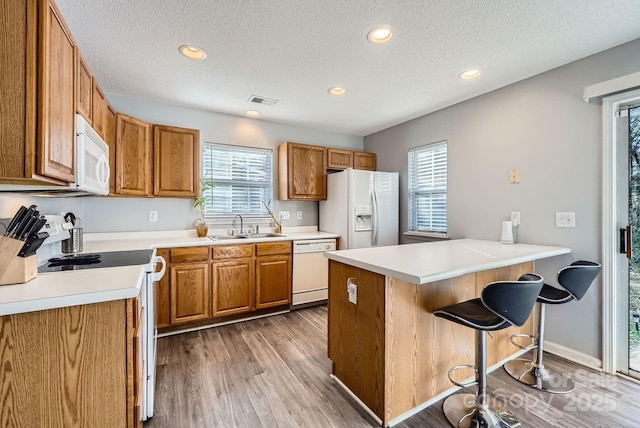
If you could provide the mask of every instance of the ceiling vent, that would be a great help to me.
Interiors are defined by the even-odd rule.
[[[253,95],[247,100],[250,102],[256,103],[264,105],[273,106],[279,101],[277,100],[268,98],[260,96]]]

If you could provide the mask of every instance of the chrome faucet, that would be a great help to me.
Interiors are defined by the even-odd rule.
[[[243,234],[243,219],[241,215],[239,214],[238,214],[234,216],[232,223],[232,227],[234,230],[235,232],[236,224],[236,218],[240,217],[240,234]]]

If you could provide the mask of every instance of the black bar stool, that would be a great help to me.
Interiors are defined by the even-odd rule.
[[[476,366],[463,365],[452,367],[448,373],[449,378],[454,384],[463,387],[475,384],[479,385],[476,394],[455,394],[448,397],[443,404],[443,410],[450,423],[455,427],[520,427],[520,422],[512,413],[498,404],[495,400],[488,396],[486,391],[487,341],[487,332],[504,329],[512,325],[521,326],[527,321],[543,284],[543,278],[536,274],[523,274],[517,281],[497,281],[486,285],[482,291],[481,297],[452,305],[436,310],[434,315],[476,330]],[[467,385],[460,384],[451,378],[452,372],[461,368],[476,368],[476,381]]]
[[[507,373],[520,382],[542,391],[553,393],[569,393],[576,387],[571,379],[565,379],[563,375],[550,370],[545,367],[543,361],[543,350],[545,318],[545,304],[563,304],[575,300],[580,300],[585,294],[601,270],[601,264],[588,261],[577,261],[561,269],[557,275],[557,282],[564,290],[544,284],[537,301],[540,305],[540,312],[538,322],[538,337],[524,334],[511,335],[511,342],[523,349],[535,349],[533,360],[521,359],[515,359],[503,364]],[[527,337],[533,339],[534,344],[525,348],[514,341],[519,337]]]

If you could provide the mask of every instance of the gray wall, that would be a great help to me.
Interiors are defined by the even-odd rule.
[[[584,103],[582,99],[583,87],[640,70],[640,39],[394,127],[365,137],[365,150],[377,153],[378,169],[401,171],[401,232],[407,228],[407,149],[446,139],[448,143],[448,227],[451,238],[500,239],[501,221],[508,220],[511,211],[521,211],[520,242],[558,245],[572,248],[572,255],[536,262],[536,270],[553,283],[558,268],[578,259],[601,261],[601,106]],[[601,283],[599,278],[581,302],[549,307],[546,339],[601,359]],[[555,227],[555,211],[576,211],[576,228],[560,229]],[[520,184],[508,184],[508,171],[514,167],[520,170]]]
[[[153,123],[199,129],[201,141],[268,148],[274,149],[274,192],[273,211],[290,210],[291,218],[282,222],[284,226],[318,225],[318,202],[277,201],[277,146],[284,141],[291,141],[357,150],[363,150],[363,138],[297,126],[276,123],[190,108],[133,99],[111,94],[106,95],[116,110]],[[0,218],[11,217],[21,204],[37,203],[41,212],[55,213],[72,211],[85,220],[85,231],[92,232],[170,230],[193,229],[197,213],[192,209],[193,199],[91,197],[75,198],[42,198],[0,193]],[[158,223],[148,223],[148,210],[158,211]],[[303,220],[296,220],[296,210],[303,211]]]

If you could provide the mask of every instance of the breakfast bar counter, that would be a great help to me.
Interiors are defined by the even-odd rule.
[[[383,426],[392,425],[445,396],[455,389],[447,376],[448,369],[457,364],[474,364],[474,336],[472,330],[433,316],[436,309],[479,296],[484,286],[492,281],[516,279],[526,272],[534,272],[534,260],[570,253],[570,248],[523,244],[507,245],[492,241],[462,239],[427,243],[337,251],[324,253],[329,260],[329,317],[328,354],[333,363],[333,378],[359,401]],[[493,332],[488,345],[488,365],[496,365],[521,351],[508,340],[513,333],[533,334],[535,329],[535,313],[523,326]]]

